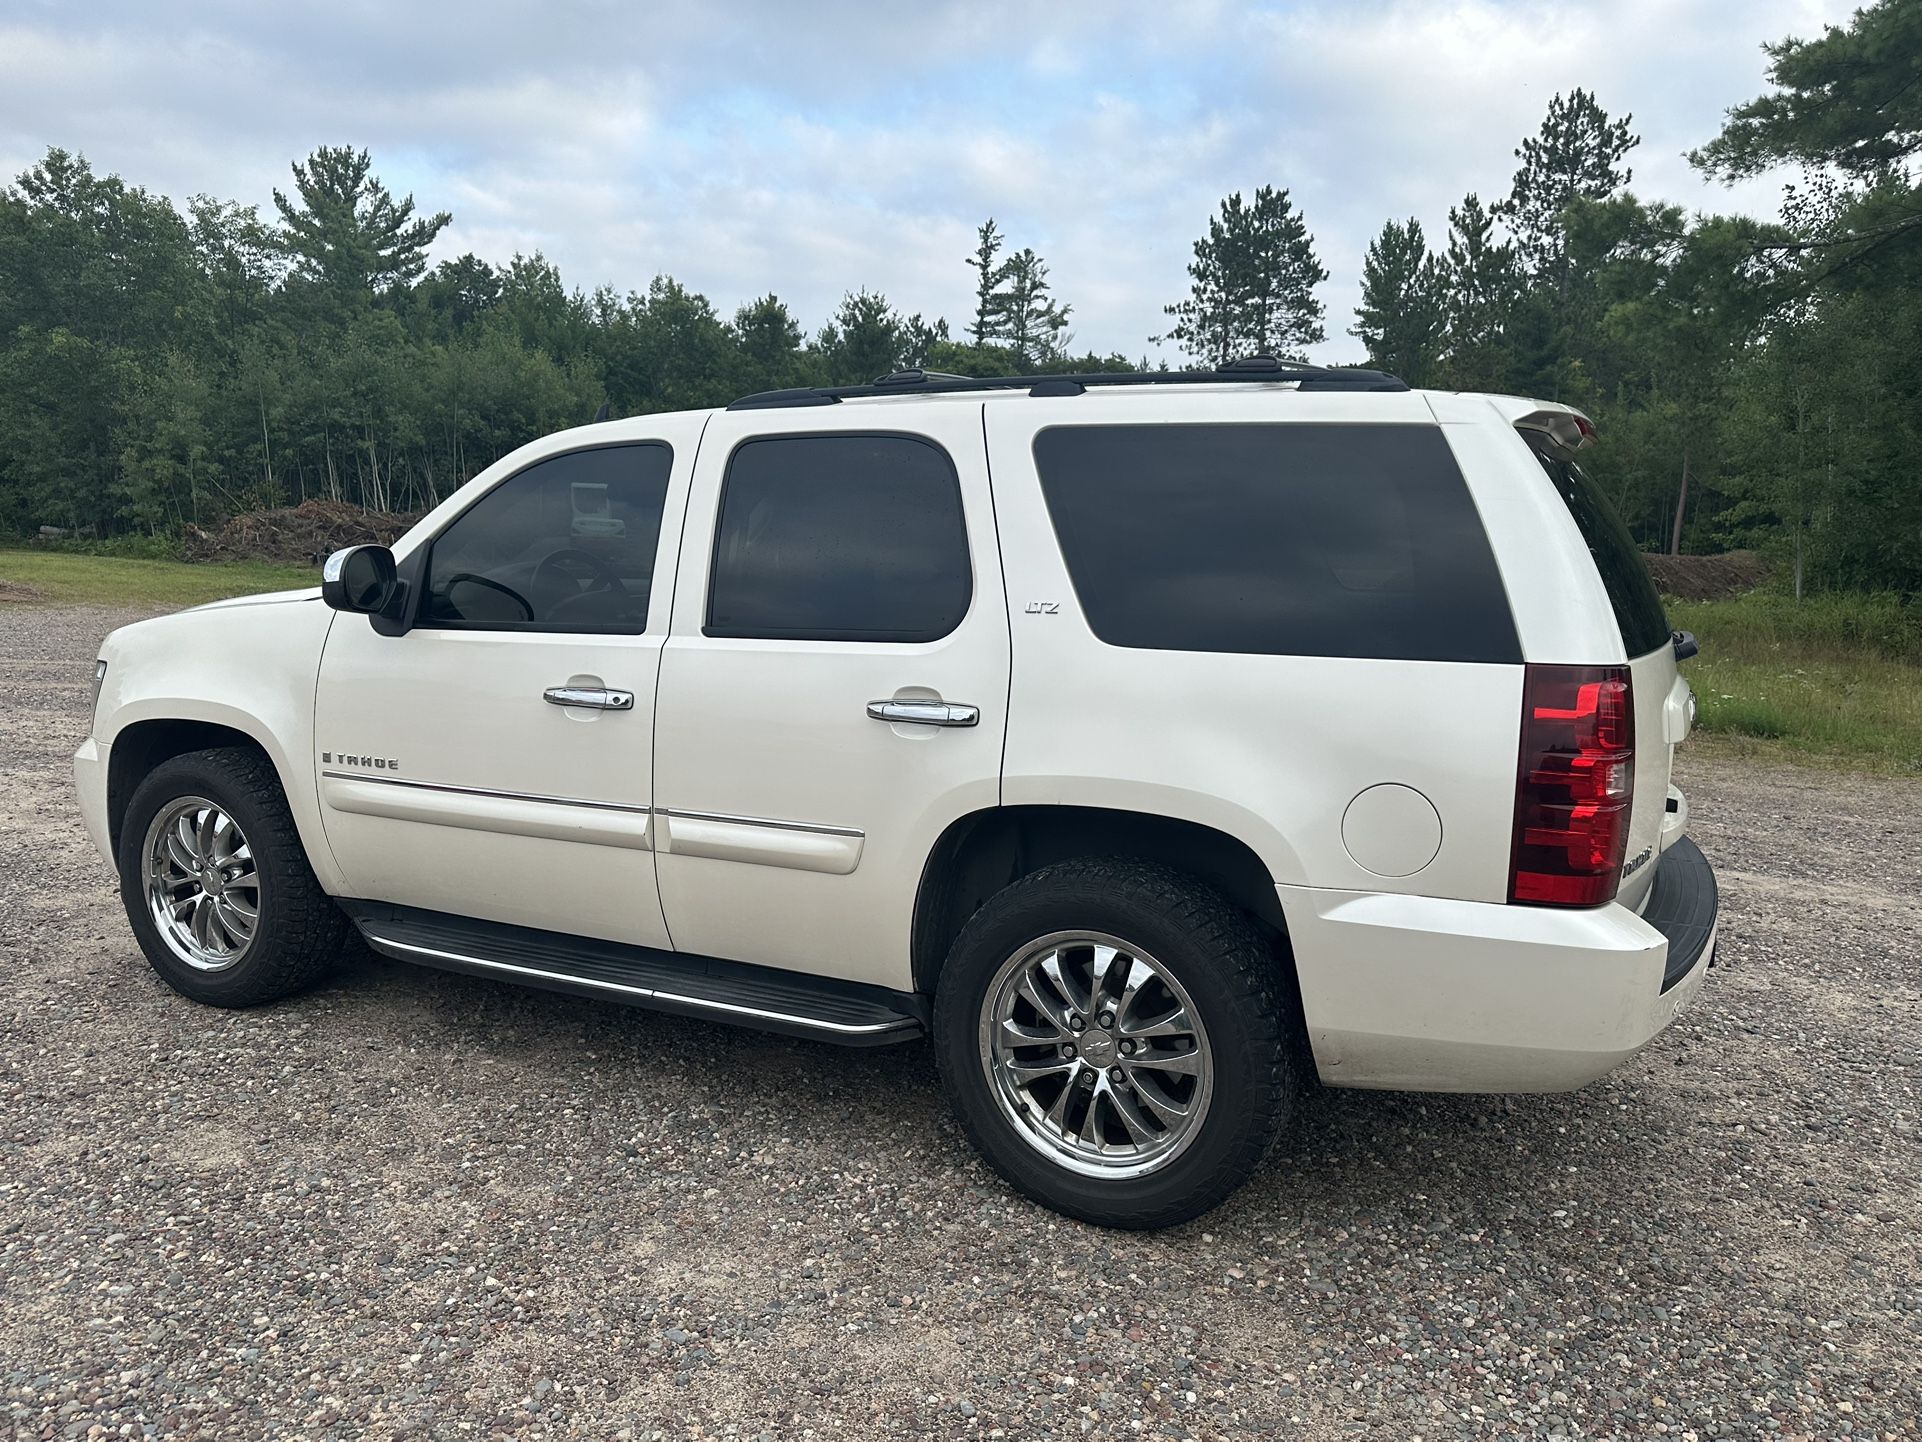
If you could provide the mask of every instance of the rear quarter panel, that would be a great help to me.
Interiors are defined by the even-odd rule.
[[[1504,397],[1425,393],[1477,502],[1507,589],[1526,660],[1536,663],[1629,666],[1635,712],[1635,778],[1626,861],[1629,867],[1616,899],[1632,910],[1642,906],[1658,869],[1674,745],[1686,736],[1688,688],[1679,677],[1672,647],[1665,645],[1641,657],[1628,658],[1610,598],[1581,532],[1512,421],[1535,404]]]
[[[1278,884],[1500,901],[1505,898],[1522,674],[1521,666],[1146,650],[1111,646],[1096,638],[1081,611],[1038,482],[1031,446],[1037,432],[1052,425],[1357,421],[1433,425],[1435,419],[1421,395],[1225,392],[1159,397],[1151,408],[1093,389],[1081,397],[988,403],[986,423],[1009,595],[1013,658],[1003,804],[1069,804],[1135,810],[1192,821],[1233,835],[1255,850]],[[1425,794],[1441,817],[1441,841],[1432,861],[1409,876],[1382,876],[1355,862],[1342,840],[1343,815],[1361,791],[1395,782]]]

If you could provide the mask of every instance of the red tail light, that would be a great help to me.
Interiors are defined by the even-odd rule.
[[[1510,902],[1554,906],[1596,906],[1616,896],[1627,843],[1633,785],[1634,728],[1630,674],[1626,667],[1589,667],[1529,664],[1525,675],[1510,887]]]

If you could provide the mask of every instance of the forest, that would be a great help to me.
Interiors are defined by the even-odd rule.
[[[1225,197],[1195,242],[1186,296],[1143,298],[1142,341],[1168,344],[1203,369],[1244,354],[1295,356],[1345,331],[1356,363],[1384,367],[1417,386],[1503,391],[1565,401],[1590,413],[1602,438],[1589,461],[1646,549],[1673,552],[1762,551],[1793,592],[1922,590],[1922,0],[1880,0],[1842,27],[1769,45],[1769,89],[1732,107],[1689,159],[1710,178],[1779,177],[1786,197],[1779,220],[1696,213],[1634,191],[1635,124],[1583,88],[1555,96],[1536,134],[1520,138],[1508,193],[1464,196],[1434,238],[1414,219],[1388,218],[1369,245],[1351,320],[1328,316],[1315,290],[1326,278],[1310,223],[1283,183]],[[1046,260],[984,222],[974,255],[975,310],[954,320],[908,313],[859,284],[812,329],[772,292],[727,312],[665,274],[639,293],[570,284],[544,256],[428,258],[451,217],[389,192],[365,149],[324,145],[296,164],[270,211],[200,195],[179,206],[56,146],[0,193],[0,535],[57,527],[96,538],[166,538],[247,510],[323,496],[391,512],[423,509],[523,441],[594,416],[707,406],[773,386],[863,382],[903,365],[976,375],[1136,368],[1125,355],[1072,354],[1072,301],[1054,292]]]

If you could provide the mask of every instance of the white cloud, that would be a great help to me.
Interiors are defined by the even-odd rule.
[[[1327,359],[1345,358],[1363,248],[1384,219],[1414,214],[1439,238],[1448,208],[1468,190],[1505,193],[1517,144],[1557,91],[1584,84],[1613,112],[1636,115],[1635,189],[1699,208],[1773,209],[1780,185],[1767,179],[1727,192],[1704,184],[1680,156],[1715,133],[1723,110],[1762,90],[1761,42],[1845,21],[1850,0],[1580,0],[1571,4],[1366,0],[1252,8],[1209,0],[1040,9],[984,3],[899,10],[846,0],[810,5],[547,5],[538,16],[496,0],[449,9],[339,0],[167,7],[105,0],[86,9],[39,2],[0,22],[0,170],[11,176],[57,144],[176,200],[200,191],[263,205],[291,162],[322,142],[368,145],[389,184],[456,216],[440,250],[545,251],[572,284],[639,288],[662,270],[709,295],[723,311],[771,289],[817,326],[847,288],[881,289],[902,307],[963,322],[972,309],[972,228],[987,214],[1047,258],[1081,346],[1139,355],[1184,287],[1189,246],[1222,194],[1268,182],[1292,188],[1329,268]]]

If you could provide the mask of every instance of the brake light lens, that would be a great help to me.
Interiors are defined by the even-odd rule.
[[[1614,899],[1628,841],[1634,770],[1634,718],[1630,674],[1626,667],[1588,667],[1529,664],[1525,676],[1509,899],[1514,903],[1551,906],[1597,906]]]

